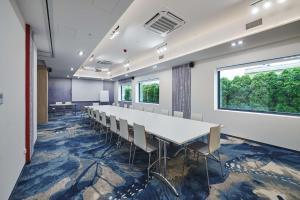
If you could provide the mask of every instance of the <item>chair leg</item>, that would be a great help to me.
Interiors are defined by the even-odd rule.
[[[134,149],[132,161],[131,165],[133,165],[134,159],[135,157],[136,147],[135,145]]]
[[[113,134],[112,130],[111,132],[110,130],[111,135],[109,144],[110,143],[111,143],[112,138]]]
[[[210,193],[210,186],[209,179],[208,166],[207,162],[207,158],[205,155],[204,159],[205,157],[206,169],[206,174],[207,178],[208,190]]]
[[[130,149],[129,162],[129,168],[130,166],[131,157],[132,145],[132,141],[130,144]]]
[[[220,155],[219,151],[217,151],[217,152],[219,159],[220,166],[221,170],[221,174],[223,178],[224,177],[223,166]]]
[[[184,175],[185,163],[186,163],[187,155],[187,149],[185,146],[184,152],[184,156],[182,168],[182,177]]]
[[[149,158],[148,162],[147,173],[147,179],[149,183],[150,172],[150,168],[149,168],[151,164],[151,153],[152,152],[148,153],[148,160]]]

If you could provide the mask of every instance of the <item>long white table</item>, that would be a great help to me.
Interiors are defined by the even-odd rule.
[[[203,136],[208,134],[210,132],[210,128],[213,127],[218,126],[218,124],[211,123],[181,118],[154,113],[137,110],[126,108],[107,105],[100,106],[87,106],[94,110],[98,110],[101,112],[105,112],[107,116],[114,115],[118,119],[126,119],[129,125],[133,126],[134,122],[145,127],[146,132],[156,136],[159,142],[159,156],[158,160],[160,166],[160,160],[164,158],[164,169],[163,174],[159,173],[161,179],[168,184],[177,196],[179,195],[176,190],[166,178],[167,174],[166,168],[167,166],[167,144],[170,142],[174,143],[178,145],[184,145]],[[163,157],[161,157],[161,143],[163,147]]]

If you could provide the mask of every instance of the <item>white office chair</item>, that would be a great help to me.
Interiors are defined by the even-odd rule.
[[[120,107],[120,104],[118,103],[115,104],[117,105],[115,106]]]
[[[124,108],[128,108],[128,104],[124,104],[123,106]]]
[[[147,140],[145,129],[145,127],[141,125],[134,123],[133,127],[134,131],[134,145],[135,143],[134,151],[133,155],[132,164],[133,165],[135,155],[136,147],[138,147],[140,148],[147,153],[148,153],[148,165],[147,169],[148,175],[148,179],[149,181],[151,162],[151,153],[157,150],[158,148],[155,144]]]
[[[223,177],[223,168],[219,151],[218,150],[220,147],[220,135],[221,127],[220,125],[215,127],[210,128],[210,132],[208,136],[208,143],[204,143],[199,141],[193,143],[188,146],[188,150],[189,149],[198,154],[198,156],[204,156],[206,165],[206,170],[207,180],[209,191],[210,189],[209,176],[207,162],[207,157],[210,156],[216,161],[220,163],[221,173]],[[217,152],[218,158],[213,154],[216,152]]]
[[[191,113],[191,119],[199,121],[203,121],[203,114],[199,113]]]
[[[129,134],[129,129],[127,120],[121,119],[121,118],[119,119],[120,127],[119,136],[123,139],[129,142],[130,144],[130,150],[129,161],[129,165],[130,167],[131,155],[133,141],[134,140],[133,136]]]
[[[144,111],[149,112],[154,112],[154,108],[150,107],[146,107],[145,106]]]
[[[174,111],[174,112],[173,116],[176,117],[183,118],[183,112],[178,111]]]
[[[95,117],[95,126],[93,127],[97,128],[97,124],[100,128],[101,123],[101,119],[99,110],[96,110],[94,111],[95,115],[94,113]]]
[[[116,103],[112,103],[112,106],[116,106]]]
[[[117,128],[117,121],[115,116],[111,115],[110,116],[110,129],[111,133],[110,142],[111,142],[113,134],[114,133],[118,135],[119,135],[119,130]]]
[[[129,105],[130,110],[131,109],[134,109],[133,105]]]
[[[107,123],[106,113],[105,112],[101,112],[100,114],[101,118],[101,124],[103,128],[103,129],[106,133],[106,138],[105,143],[107,143],[108,132],[110,127],[110,125],[111,124]]]
[[[165,109],[161,109],[161,114],[165,115],[169,115],[169,110]]]
[[[62,105],[64,103],[61,102],[57,102],[54,104],[58,105]]]
[[[99,106],[99,103],[93,103],[92,106]]]

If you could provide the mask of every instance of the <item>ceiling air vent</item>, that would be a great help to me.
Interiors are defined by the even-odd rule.
[[[263,24],[262,18],[259,19],[254,21],[246,24],[246,30],[259,26]]]
[[[184,20],[178,17],[170,12],[166,11],[161,11],[155,15],[149,20],[144,25],[146,29],[150,30],[162,35],[166,35],[176,29],[182,26],[185,22]]]
[[[100,60],[96,62],[98,63],[96,64],[105,65],[112,65],[112,62],[107,60]]]

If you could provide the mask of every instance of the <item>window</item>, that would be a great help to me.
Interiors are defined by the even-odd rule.
[[[127,83],[129,84],[125,84],[121,85],[121,101],[132,101],[132,88],[131,83]]]
[[[235,110],[284,114],[295,115],[300,116],[300,56],[292,56],[294,57],[289,57],[254,63],[232,68],[223,68],[218,71],[218,105],[219,109]]]
[[[150,103],[159,104],[159,80],[157,79],[153,79],[155,80],[150,80],[139,82],[139,102],[146,103]]]

